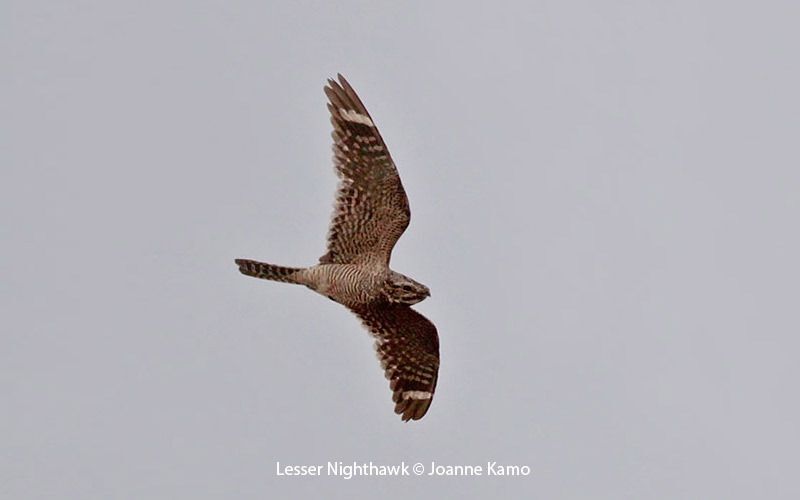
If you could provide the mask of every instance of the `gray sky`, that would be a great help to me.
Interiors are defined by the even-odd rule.
[[[797,2],[525,2],[491,6],[450,3],[202,1],[122,2],[5,1],[0,4],[0,318],[0,499],[264,498],[270,495],[390,498],[450,494],[484,497],[497,491],[551,498],[797,498],[800,438],[797,390],[800,181],[800,59]],[[432,297],[417,307],[440,328],[442,362],[438,391],[427,417],[405,425],[396,416],[369,337],[346,309],[307,290],[243,277],[231,261],[242,256],[287,265],[310,265],[322,254],[335,188],[323,83],[338,71],[346,75],[364,99],[397,162],[413,208],[412,224],[394,252],[393,267],[431,287]],[[529,477],[276,478],[275,465],[367,461],[385,465],[434,461],[447,465],[501,463],[530,466]]]

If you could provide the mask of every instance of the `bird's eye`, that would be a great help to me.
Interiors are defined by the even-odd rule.
[[[402,287],[401,288],[406,291],[412,291],[412,288],[408,285],[402,285]]]

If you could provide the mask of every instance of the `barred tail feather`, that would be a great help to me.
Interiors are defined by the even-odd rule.
[[[245,275],[274,281],[292,283],[300,283],[298,273],[304,269],[300,268],[295,268],[279,266],[246,259],[236,259],[235,262],[239,267],[239,271]]]

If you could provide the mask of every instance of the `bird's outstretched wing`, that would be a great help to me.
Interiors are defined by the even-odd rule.
[[[355,263],[380,262],[388,265],[393,247],[410,222],[409,204],[395,165],[379,132],[365,107],[351,86],[342,76],[338,75],[338,82],[331,79],[325,88],[333,129],[333,157],[335,169],[340,179],[332,220],[328,235],[328,252],[320,258],[320,263]]]
[[[360,319],[376,340],[375,348],[393,392],[393,400],[396,404],[395,411],[404,421],[417,420],[423,417],[431,404],[437,381],[439,365],[439,342],[436,328],[428,319],[406,305],[382,302],[350,308]]]

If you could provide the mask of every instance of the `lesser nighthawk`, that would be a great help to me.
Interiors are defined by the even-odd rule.
[[[439,343],[435,325],[410,307],[431,295],[427,287],[388,268],[392,249],[409,224],[410,214],[408,200],[395,165],[379,132],[364,105],[344,77],[338,74],[338,82],[330,79],[325,89],[333,128],[333,158],[336,171],[340,179],[332,221],[329,231],[327,251],[319,260],[319,264],[305,268],[291,268],[243,259],[235,260],[241,273],[258,278],[303,285],[345,306],[355,313],[375,338],[377,352],[392,391],[395,410],[404,421],[423,418],[430,405],[437,381],[439,362]]]

